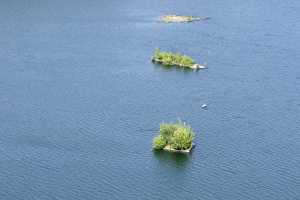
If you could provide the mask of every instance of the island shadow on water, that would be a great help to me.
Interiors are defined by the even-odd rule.
[[[153,150],[153,153],[157,160],[160,162],[166,163],[171,165],[177,168],[181,168],[186,166],[190,161],[192,152],[188,154],[183,153],[169,152],[158,150]]]

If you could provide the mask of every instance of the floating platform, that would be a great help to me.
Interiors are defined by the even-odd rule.
[[[188,65],[184,65],[176,63],[172,63],[172,66],[182,67],[187,68],[194,69],[198,70],[196,69],[204,69],[207,68],[203,65],[198,64]],[[164,65],[164,62],[163,61],[158,59],[152,58],[152,62],[155,63],[161,64]]]
[[[176,153],[190,153],[195,146],[194,142],[189,149],[181,150],[177,150],[173,148],[169,145],[165,146],[163,149],[163,150]]]
[[[196,21],[201,20],[201,18],[192,16],[188,16],[174,15],[166,15],[161,17],[161,21],[167,23],[184,23]]]

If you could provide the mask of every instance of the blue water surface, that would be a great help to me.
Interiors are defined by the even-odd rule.
[[[296,200],[300,198],[300,1],[290,0],[256,0],[248,1],[228,0],[224,1],[212,0],[124,0],[53,0],[49,1],[27,0],[0,0],[0,200],[94,200],[98,199],[121,200],[137,199],[154,200],[174,200],[178,199],[221,200]],[[179,118],[191,124],[197,134],[195,141],[197,145],[191,155],[185,156],[151,151],[152,138],[156,135],[161,122],[175,121]],[[200,63],[208,65],[208,69],[196,72],[165,68],[151,63],[150,58],[156,47],[170,51],[181,52],[192,56]],[[165,24],[158,22],[158,17],[165,14],[193,15],[212,19],[189,24]],[[207,109],[200,108],[207,103]]]

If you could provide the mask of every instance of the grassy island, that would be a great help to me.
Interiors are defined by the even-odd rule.
[[[160,49],[156,49],[152,58],[152,62],[161,64],[167,66],[175,66],[193,69],[201,69],[205,68],[205,67],[196,63],[191,57],[177,53],[167,52],[160,51]]]
[[[161,21],[167,23],[178,23],[191,22],[196,21],[201,19],[202,18],[192,16],[188,16],[174,15],[166,15],[161,17]]]
[[[160,125],[159,135],[157,136],[153,139],[153,148],[156,150],[164,150],[173,152],[188,153],[192,150],[193,146],[193,142],[195,135],[191,127],[181,122],[177,122],[179,123],[169,124],[165,124],[165,123]]]

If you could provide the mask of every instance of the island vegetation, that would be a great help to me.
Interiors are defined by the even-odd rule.
[[[154,138],[153,141],[153,148],[156,150],[164,150],[168,151],[175,152],[187,153],[191,151],[194,145],[193,142],[195,135],[195,134],[190,126],[182,122],[179,122],[175,123],[164,123],[160,125],[159,134],[159,135]]]
[[[201,19],[202,18],[192,16],[188,16],[174,15],[166,15],[161,17],[161,21],[167,23],[183,23],[196,21]]]
[[[190,57],[179,53],[166,52],[159,50],[161,49],[156,49],[152,58],[152,62],[161,64],[167,66],[175,66],[193,69],[201,69],[205,68],[205,66],[198,64]]]

